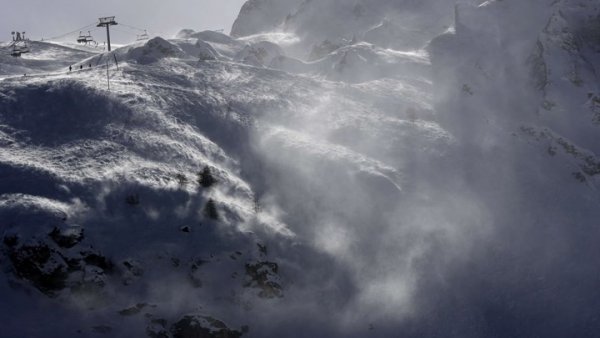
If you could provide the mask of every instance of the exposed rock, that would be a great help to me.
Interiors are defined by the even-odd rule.
[[[79,251],[70,249],[77,248],[84,239],[83,230],[79,228],[72,228],[61,230],[56,226],[47,237],[30,240],[24,244],[20,244],[19,237],[15,235],[5,236],[4,245],[15,275],[21,279],[28,281],[35,288],[50,297],[55,297],[64,289],[70,289],[74,292],[95,292],[104,287],[107,281],[107,274],[111,273],[113,269],[111,261],[99,253],[88,250]]]
[[[55,227],[49,235],[52,240],[61,248],[71,248],[81,242],[84,238],[84,230],[81,228],[71,228],[62,230],[57,227]]]
[[[3,241],[4,245],[5,245],[10,248],[15,246],[17,245],[19,240],[17,235],[8,235],[4,237]]]
[[[118,312],[120,315],[125,316],[130,316],[135,315],[140,313],[142,309],[143,309],[148,305],[144,303],[139,303],[132,307],[124,309]]]
[[[109,259],[98,253],[92,252],[82,252],[81,255],[85,258],[83,258],[86,264],[91,265],[98,267],[107,272],[111,272],[112,271],[114,266],[113,264]]]
[[[237,338],[243,335],[242,331],[233,330],[228,328],[226,324],[219,320],[207,316],[187,315],[170,327],[170,331],[174,338]]]
[[[37,243],[35,244],[25,245],[18,247],[14,246],[9,249],[9,257],[17,276],[31,282],[34,287],[49,296],[56,296],[56,293],[65,287],[68,276],[68,266],[59,252],[50,248],[46,243]]]
[[[158,318],[159,319],[152,319],[149,325],[147,326],[146,331],[147,335],[152,338],[170,338],[171,336],[167,328],[167,320]]]
[[[122,273],[123,279],[123,285],[129,285],[133,283],[133,282],[144,274],[144,270],[141,263],[132,259],[121,262],[125,269]]]
[[[284,55],[284,51],[277,44],[270,42],[266,41],[263,41],[248,45],[240,52],[234,57],[237,61],[258,67],[264,67],[268,66],[277,58]]]
[[[270,30],[276,27],[284,22],[287,16],[291,15],[302,0],[250,0],[243,5],[237,18],[234,23],[230,34],[235,37],[251,35]]]
[[[283,290],[281,286],[278,282],[279,278],[278,273],[279,268],[277,263],[269,262],[248,263],[245,265],[246,273],[248,281],[243,286],[260,289],[259,297],[270,299],[283,297]]]

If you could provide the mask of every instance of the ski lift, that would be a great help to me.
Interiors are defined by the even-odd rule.
[[[149,38],[149,35],[148,35],[146,30],[144,30],[144,33],[140,35],[137,35],[137,41],[141,41],[150,39]]]
[[[30,53],[29,40],[25,36],[26,32],[18,32],[12,31],[11,33],[12,37],[12,41],[8,48],[12,48],[10,55],[14,57],[19,57],[26,53]]]
[[[23,53],[27,53],[29,52],[29,48],[25,45],[20,43],[18,44],[17,45],[17,41],[16,41],[12,43],[9,48],[12,48],[10,55],[14,57],[21,57]]]
[[[30,51],[30,49],[28,45],[26,44],[25,44],[20,47],[20,53],[22,54],[31,52]]]
[[[77,39],[77,42],[81,44],[94,44],[95,42],[95,41],[92,36],[90,31],[89,30],[87,35],[84,34],[80,31],[79,35]]]
[[[28,43],[27,40],[23,40],[16,42],[13,46],[13,50],[18,49],[21,55],[22,54],[28,53],[30,52],[30,48]]]
[[[87,40],[85,35],[80,31],[79,35],[77,39],[77,42],[80,43],[85,43],[86,41]]]
[[[11,31],[12,39],[13,42],[17,42],[26,41],[28,40],[25,35],[26,33],[27,32]]]
[[[17,49],[16,46],[13,46],[13,49],[10,55],[14,57],[21,57],[22,52],[21,51],[18,47]]]

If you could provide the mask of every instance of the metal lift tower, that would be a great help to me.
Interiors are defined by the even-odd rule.
[[[106,27],[107,35],[108,52],[109,51],[111,51],[110,34],[109,26],[116,25],[118,24],[115,20],[114,16],[111,17],[105,17],[99,18],[99,22],[97,26],[98,27]]]

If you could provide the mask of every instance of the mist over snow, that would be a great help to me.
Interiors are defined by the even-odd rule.
[[[120,46],[111,52],[66,41],[28,41],[30,52],[13,58],[9,42],[0,45],[0,296],[0,337],[482,337],[597,337],[600,327],[600,3],[592,0],[351,0],[247,0],[228,34],[184,27],[174,36],[155,36]]]

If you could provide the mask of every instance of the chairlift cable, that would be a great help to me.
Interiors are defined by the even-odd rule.
[[[130,31],[122,30],[118,28],[113,27],[113,28],[110,29],[121,33],[122,33],[130,35],[134,35],[137,34]]]
[[[120,24],[120,25],[128,28],[133,29],[140,31],[146,31],[146,29],[143,29],[136,27],[121,23]]]
[[[62,38],[68,36],[72,34],[79,33],[77,32],[83,31],[96,25],[93,23],[77,29],[67,33],[57,36],[45,39],[46,40],[54,40]]]

